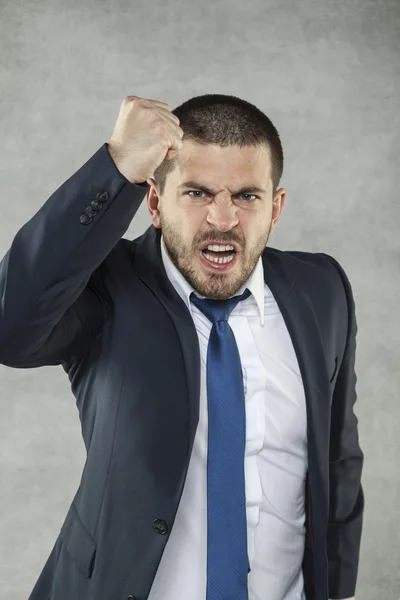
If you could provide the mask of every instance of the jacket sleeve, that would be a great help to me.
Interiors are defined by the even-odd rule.
[[[337,261],[330,256],[326,255],[335,264],[342,278],[347,297],[349,320],[346,349],[337,377],[334,390],[331,411],[330,454],[329,466],[330,494],[330,502],[327,538],[327,546],[329,585],[329,596],[331,600],[351,598],[355,595],[359,561],[364,507],[364,496],[361,480],[364,456],[359,444],[358,420],[353,411],[357,399],[356,386],[357,378],[355,370],[357,324],[354,299],[350,283],[343,269]]]
[[[119,172],[108,151],[108,144],[104,144],[87,162],[54,193],[31,219],[18,231],[0,264],[0,364],[17,368],[28,368],[60,364],[83,351],[88,343],[99,331],[111,309],[101,285],[101,263],[127,230],[147,191],[149,184],[133,185]]]

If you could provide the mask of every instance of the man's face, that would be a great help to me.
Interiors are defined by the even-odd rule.
[[[217,145],[203,145],[187,140],[177,156],[177,166],[167,177],[165,191],[160,198],[157,184],[154,179],[149,179],[150,188],[147,194],[147,203],[154,227],[161,228],[167,251],[173,263],[197,293],[208,298],[223,300],[233,296],[249,278],[267,244],[268,239],[274,228],[284,204],[286,193],[283,188],[273,194],[272,183],[270,176],[270,155],[267,147],[247,147],[231,146],[223,148]],[[235,252],[228,248],[221,252],[216,253],[217,248],[206,249],[208,244],[219,246],[233,244]],[[262,191],[247,190],[254,185]]]

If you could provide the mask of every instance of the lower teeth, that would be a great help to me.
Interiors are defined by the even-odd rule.
[[[227,263],[232,261],[235,256],[235,253],[232,253],[230,256],[218,258],[215,258],[208,254],[204,252],[203,251],[204,256],[211,262],[217,263],[218,264],[222,264]]]

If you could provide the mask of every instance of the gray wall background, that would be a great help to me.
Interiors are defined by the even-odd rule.
[[[221,0],[151,2],[88,0],[66,2],[45,0],[0,0],[0,256],[4,255],[18,229],[36,213],[49,196],[110,138],[122,99],[128,94],[166,101],[173,107],[192,96],[207,93],[232,93],[253,102],[271,118],[282,135],[286,165],[281,185],[287,189],[286,204],[269,246],[332,254],[344,267],[353,286],[359,327],[356,365],[360,440],[365,456],[363,481],[366,498],[366,511],[356,600],[400,600],[400,444],[399,440],[400,332],[398,313],[400,281],[399,206],[400,0],[255,0],[246,2]],[[0,599],[14,600],[27,598],[48,556],[79,482],[85,458],[78,415],[68,381],[61,367],[22,370],[0,367]],[[124,237],[133,239],[151,225],[145,202]]]

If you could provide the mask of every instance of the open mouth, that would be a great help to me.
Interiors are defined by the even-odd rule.
[[[212,245],[202,249],[200,252],[202,262],[208,267],[214,270],[223,271],[230,269],[237,262],[238,252],[234,249],[232,245]]]

